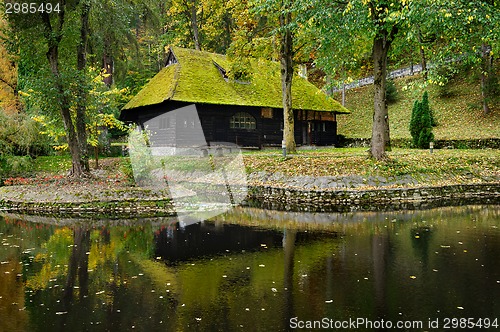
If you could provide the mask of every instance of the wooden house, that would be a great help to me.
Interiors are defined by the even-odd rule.
[[[214,142],[232,142],[241,146],[258,147],[269,145],[281,145],[283,133],[283,116],[280,71],[279,63],[270,61],[254,59],[249,60],[250,74],[246,81],[231,80],[228,75],[232,63],[223,55],[169,46],[165,67],[133,98],[125,106],[121,112],[121,120],[143,125],[150,119],[155,118],[172,111],[195,103],[199,119],[184,119],[172,121],[167,118],[155,122],[158,128],[148,128],[157,132],[166,131],[172,128],[194,128],[201,126],[207,143]],[[336,143],[337,133],[337,114],[346,114],[350,112],[304,78],[297,75],[293,78],[292,91],[292,100],[295,118],[295,140],[298,145],[331,145]]]

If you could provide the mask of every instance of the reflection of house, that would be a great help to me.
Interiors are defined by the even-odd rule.
[[[122,110],[121,119],[142,124],[155,117],[162,120],[153,122],[157,128],[148,128],[158,134],[171,128],[182,129],[194,128],[201,126],[207,142],[233,142],[242,146],[257,146],[281,144],[283,119],[280,71],[280,65],[275,62],[254,59],[250,60],[250,77],[247,82],[236,81],[228,78],[227,73],[230,67],[230,63],[225,56],[217,54],[174,47],[169,47],[166,65]],[[322,145],[335,143],[337,130],[336,114],[350,112],[305,79],[296,75],[293,80],[292,99],[295,117],[295,138],[297,144],[315,144]],[[196,103],[200,123],[195,119],[178,117],[174,120],[160,115],[175,109]]]

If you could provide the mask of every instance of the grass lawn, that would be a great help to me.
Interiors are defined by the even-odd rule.
[[[273,173],[277,171],[290,176],[347,176],[351,175],[370,176],[381,176],[385,177],[394,176],[409,175],[423,183],[437,185],[453,183],[468,183],[496,181],[500,181],[500,150],[487,149],[481,150],[436,149],[432,154],[428,150],[410,149],[394,149],[388,153],[389,158],[384,161],[376,161],[368,158],[366,148],[326,148],[314,150],[303,150],[286,160],[281,156],[279,150],[269,150],[258,152],[244,153],[244,160],[248,173],[261,171]]]
[[[296,154],[283,159],[280,149],[273,149],[257,151],[243,151],[243,159],[251,185],[277,186],[287,186],[287,177],[306,176],[316,177],[331,176],[345,179],[362,177],[363,179],[384,177],[391,186],[435,186],[457,184],[492,183],[500,183],[500,149],[469,150],[461,149],[436,149],[432,154],[427,150],[397,148],[388,153],[388,158],[380,162],[369,158],[366,148],[320,148],[312,150],[301,150]],[[119,188],[131,188],[134,184],[132,169],[128,157],[104,158],[99,160],[100,167],[97,171],[93,169],[95,163],[91,160],[94,177],[82,179],[65,178],[72,164],[69,156],[36,157],[29,172],[20,177],[4,179],[4,185],[31,184],[42,186],[46,184],[59,185],[62,191],[64,185],[92,186],[92,191],[108,190]],[[397,179],[414,179],[413,185],[406,181],[402,183]],[[270,173],[278,176],[278,182],[268,177]]]
[[[395,82],[398,92],[398,101],[389,105],[389,120],[391,139],[404,138],[411,138],[408,128],[412,110],[415,100],[421,100],[424,91],[427,90],[429,94],[429,102],[438,124],[433,130],[436,140],[456,139],[460,140],[494,138],[500,138],[500,105],[492,104],[492,111],[486,115],[482,112],[480,87],[478,82],[472,82],[467,78],[456,78],[448,86],[446,96],[443,96],[442,89],[436,85],[422,86],[420,76],[398,79]],[[373,85],[346,91],[346,106],[353,114],[338,116],[338,133],[350,138],[371,138],[371,133],[373,110]],[[335,93],[334,97],[340,101],[340,93]]]
[[[367,157],[367,148],[320,148],[312,150],[303,150],[285,159],[281,156],[281,149],[273,149],[257,151],[243,151],[243,158],[247,173],[280,173],[286,176],[334,176],[338,177],[355,175],[366,177],[381,176],[385,178],[403,176],[411,176],[422,185],[441,185],[467,183],[496,182],[500,181],[500,150],[490,149],[477,150],[455,149],[436,149],[432,154],[427,150],[397,148],[388,153],[388,159],[383,161],[376,161]],[[67,174],[71,166],[71,159],[67,156],[37,157],[33,162],[33,166],[26,177],[49,177],[55,175],[59,176]],[[127,180],[133,182],[129,159],[125,157],[100,159],[99,177]],[[91,159],[91,168],[95,164]]]
[[[34,173],[38,173],[43,174],[43,173],[52,174],[62,174],[68,171],[71,167],[71,157],[68,155],[58,155],[56,156],[41,156],[34,159],[32,166],[30,170]]]

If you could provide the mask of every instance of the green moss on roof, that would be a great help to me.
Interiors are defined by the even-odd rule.
[[[164,68],[156,75],[152,78],[144,88],[126,104],[125,109],[130,109],[142,106],[158,104],[172,97],[174,93],[175,84],[176,82],[175,77],[180,68],[180,64],[175,64]]]
[[[230,69],[230,63],[224,55],[175,47],[169,49],[177,57],[178,63],[167,66],[154,77],[123,109],[129,109],[162,103],[167,100],[172,100],[193,103],[199,103],[282,108],[282,101],[280,71],[279,63],[264,60],[250,59],[252,78],[251,82],[243,83],[224,79],[214,62],[226,70]],[[292,107],[296,109],[342,113],[349,113],[349,111],[305,79],[295,75],[292,85]]]

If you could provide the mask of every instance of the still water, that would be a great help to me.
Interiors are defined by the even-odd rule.
[[[472,318],[474,323],[493,323],[500,318],[500,205],[450,207],[421,211],[314,214],[269,211],[250,208],[239,208],[211,220],[181,228],[174,219],[88,221],[7,215],[0,215],[0,331],[282,331],[301,326],[309,330],[311,326],[339,327],[342,322],[358,321],[357,330],[372,326],[371,330],[389,322],[395,330],[442,330],[447,321],[451,329],[451,318]],[[398,321],[406,324],[407,328],[395,328]]]

